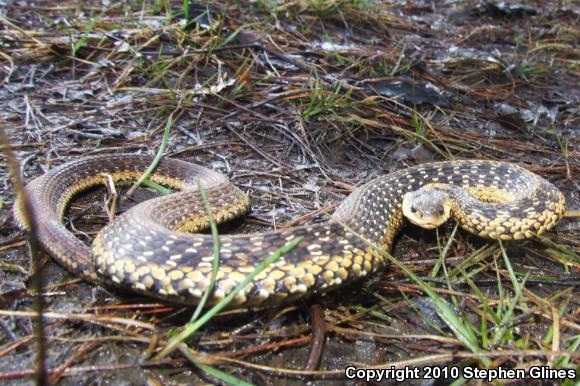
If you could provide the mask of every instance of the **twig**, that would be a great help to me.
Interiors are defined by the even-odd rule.
[[[46,318],[64,320],[76,320],[85,321],[98,324],[103,324],[104,322],[142,329],[149,330],[155,330],[155,326],[149,323],[139,322],[141,321],[126,318],[122,318],[104,315],[81,314],[69,313],[46,312],[42,315]],[[14,311],[0,310],[0,316],[23,317],[33,317],[36,313],[28,311]]]
[[[232,125],[229,122],[224,125],[235,135],[257,153],[274,164],[279,167],[285,167],[291,169],[290,165],[280,162],[274,157],[261,150],[261,149],[246,138],[243,134],[239,133],[237,129]]]
[[[111,201],[110,205],[105,208],[110,222],[114,220],[116,214],[116,210],[117,206],[118,196],[114,180],[111,174],[105,173],[100,173],[107,178],[107,186],[109,189],[110,197],[110,201]]]
[[[0,145],[4,145],[3,152],[12,175],[16,194],[19,200],[15,205],[19,204],[27,227],[29,248],[32,267],[31,283],[36,294],[34,298],[34,304],[35,312],[33,316],[35,320],[34,326],[37,343],[35,380],[37,385],[48,385],[48,380],[46,366],[46,345],[43,314],[44,304],[43,291],[43,276],[41,271],[40,254],[40,245],[36,231],[36,223],[31,205],[26,195],[17,160],[10,146],[10,142],[5,132],[4,127],[0,126]]]
[[[0,82],[0,86],[10,81],[10,78],[14,70],[14,63],[11,57],[7,54],[1,51],[0,52],[0,56],[1,56],[7,60],[10,65],[10,67],[6,76]]]
[[[308,360],[304,370],[312,371],[317,369],[321,361],[326,336],[325,335],[325,330],[324,321],[322,320],[320,303],[313,303],[310,308],[312,323],[312,338]]]

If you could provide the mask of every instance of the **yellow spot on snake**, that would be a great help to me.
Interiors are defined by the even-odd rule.
[[[269,293],[273,293],[276,287],[276,281],[272,278],[267,278],[263,280],[262,280],[260,284],[261,284],[262,290],[264,290],[268,292]]]
[[[198,282],[204,278],[204,275],[200,272],[196,270],[188,273],[187,276],[188,278],[195,282]]]
[[[323,280],[328,284],[330,284],[334,278],[334,272],[329,270],[326,270],[322,275]]]
[[[316,282],[314,275],[307,273],[302,277],[302,281],[305,285],[309,287],[314,285]]]
[[[288,288],[290,292],[293,292],[293,288],[295,287],[297,281],[295,277],[290,276],[286,276],[282,281],[284,285]]]
[[[338,270],[339,266],[335,261],[332,261],[327,264],[326,264],[325,268],[334,272],[336,272]]]
[[[160,268],[159,268],[152,270],[152,276],[157,280],[161,280],[165,278],[166,274],[165,270]]]
[[[245,277],[245,275],[239,272],[234,271],[230,273],[229,272],[228,278],[229,278],[239,283],[243,281]]]
[[[184,277],[184,273],[182,271],[178,270],[174,270],[169,272],[168,277],[172,280],[179,280],[183,278]]]
[[[235,281],[228,279],[226,279],[219,282],[219,288],[224,291],[224,293],[228,294],[234,289],[237,284]]]
[[[289,274],[298,279],[300,279],[305,275],[305,271],[304,268],[300,267],[296,267],[289,272]]]
[[[148,276],[143,277],[141,281],[144,285],[147,288],[152,288],[155,282],[153,278],[151,276],[147,275]]]
[[[129,262],[128,261],[125,265],[124,270],[125,268],[125,272],[130,274],[135,272],[136,268],[136,267],[133,263]]]

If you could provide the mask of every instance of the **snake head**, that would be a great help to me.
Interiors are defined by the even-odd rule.
[[[402,207],[404,216],[412,223],[426,229],[433,229],[439,226],[448,220],[451,212],[452,202],[450,195],[445,191],[435,187],[429,186],[424,186],[417,190],[405,194],[403,198]]]

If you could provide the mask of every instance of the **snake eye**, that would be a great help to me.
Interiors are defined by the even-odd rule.
[[[416,207],[412,206],[411,207],[410,209],[412,213],[416,213],[417,211]]]
[[[444,208],[440,208],[438,212],[440,216],[444,215],[445,211],[444,212]]]

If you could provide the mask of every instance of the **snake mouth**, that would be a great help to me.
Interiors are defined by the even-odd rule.
[[[445,221],[441,221],[438,219],[432,220],[434,221],[426,220],[423,218],[419,220],[420,219],[413,218],[409,218],[409,221],[415,225],[416,225],[422,228],[431,230],[436,228],[442,225]]]
[[[425,223],[415,224],[423,228],[428,229],[434,229],[440,226],[440,224],[432,223],[428,222],[430,223]]]

